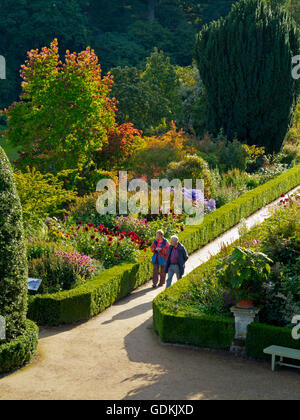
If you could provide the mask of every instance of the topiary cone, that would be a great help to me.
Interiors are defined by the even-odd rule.
[[[24,238],[22,211],[20,200],[16,188],[12,168],[4,151],[0,146],[0,315],[6,318],[6,339],[9,340],[21,334],[25,326],[27,307],[27,265],[26,252]]]

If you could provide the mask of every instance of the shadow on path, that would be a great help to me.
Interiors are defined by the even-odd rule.
[[[152,302],[150,301],[151,302],[146,302],[132,308],[126,310],[115,315],[109,320],[103,322],[102,324],[104,325],[109,324],[115,321],[120,320],[124,320],[138,316],[143,314],[148,311],[152,310]]]
[[[142,381],[143,385],[134,387],[123,399],[128,400],[147,400],[152,399],[156,400],[215,399],[229,399],[233,400],[246,399],[292,399],[299,400],[300,378],[299,372],[284,369],[274,373],[271,372],[269,363],[238,358],[226,351],[222,351],[161,344],[159,338],[152,328],[152,318],[149,319],[130,333],[125,338],[125,347],[130,361],[150,365],[147,373],[143,374],[138,373],[128,378],[125,382]],[[151,375],[151,364],[155,371]]]

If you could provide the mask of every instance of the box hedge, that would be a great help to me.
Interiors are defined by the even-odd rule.
[[[13,339],[24,329],[26,320],[27,304],[27,269],[26,248],[24,240],[22,209],[20,201],[15,184],[12,167],[3,149],[0,146],[0,315],[6,318],[6,334],[8,339]]]
[[[270,356],[263,353],[264,349],[272,345],[276,345],[300,350],[300,340],[296,340],[292,338],[292,330],[288,328],[277,327],[264,324],[257,323],[253,323],[248,326],[246,344],[246,352],[249,357],[265,359],[270,359]]]
[[[13,370],[17,369],[23,366],[31,360],[35,353],[37,348],[38,342],[39,331],[37,326],[31,321],[27,320],[25,323],[25,328],[22,334],[16,338],[6,343],[0,345],[0,374],[9,372]]]
[[[128,264],[124,263],[107,270],[94,278],[94,279],[84,285],[72,290],[54,294],[44,295],[29,296],[29,306],[28,317],[36,322],[40,325],[57,325],[65,323],[72,323],[77,321],[89,319],[103,311],[108,307],[118,300],[127,295],[133,290],[148,281],[151,277],[152,267],[150,256],[149,254],[144,256],[144,260],[134,264]]]
[[[148,281],[152,275],[152,266],[149,250],[137,264],[122,264],[107,270],[86,284],[73,290],[49,295],[38,295],[29,297],[29,306],[28,317],[41,325],[55,325],[89,319],[101,312],[118,300],[125,296],[137,287]],[[184,243],[189,253],[198,250],[238,223],[241,219],[249,216],[264,206],[278,198],[281,194],[289,191],[300,184],[300,165],[297,166],[280,175],[275,179],[244,194],[236,200],[218,209],[205,217],[203,223],[198,226],[188,226],[180,235],[180,241]]]

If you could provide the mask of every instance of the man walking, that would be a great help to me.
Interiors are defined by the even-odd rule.
[[[166,271],[168,274],[168,278],[166,288],[170,288],[174,274],[176,274],[177,280],[181,279],[183,277],[185,268],[185,264],[188,259],[188,255],[186,250],[184,246],[178,241],[178,237],[174,235],[171,238],[171,244],[169,248],[168,258],[166,265]]]

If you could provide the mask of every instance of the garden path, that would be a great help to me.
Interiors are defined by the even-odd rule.
[[[123,399],[127,400],[152,399],[278,399],[282,400],[291,399],[299,400],[300,378],[298,371],[283,368],[272,374],[269,363],[239,359],[228,352],[191,348],[182,346],[162,345],[152,327],[152,301],[161,289],[154,291],[148,283],[114,305],[98,316],[88,322],[53,328],[41,328],[38,357],[31,365],[13,374],[0,378],[0,399]],[[187,273],[216,253],[223,242],[231,242],[237,238],[238,228],[233,228],[216,240],[191,256],[187,266]],[[250,226],[268,217],[268,209],[264,208],[249,218],[246,223]]]

